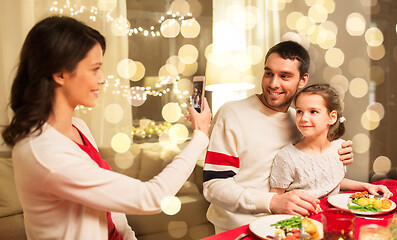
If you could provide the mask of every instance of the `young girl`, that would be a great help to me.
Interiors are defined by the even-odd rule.
[[[304,137],[301,141],[294,145],[290,144],[281,149],[276,156],[272,167],[272,171],[270,181],[271,191],[280,194],[285,191],[300,190],[318,198],[322,198],[339,193],[339,189],[346,190],[366,190],[371,194],[377,194],[382,191],[384,197],[389,198],[393,194],[384,186],[360,182],[344,178],[345,173],[345,169],[339,158],[338,150],[341,144],[345,140],[339,139],[345,132],[344,123],[345,119],[342,115],[341,107],[338,95],[335,89],[326,84],[315,84],[307,87],[297,94],[295,99],[296,113],[296,125]]]
[[[99,32],[72,18],[53,16],[38,22],[30,31],[23,45],[18,68],[11,90],[11,107],[14,112],[14,116],[9,126],[5,128],[2,134],[5,142],[13,148],[12,155],[17,190],[24,213],[24,222],[28,239],[94,239],[98,240],[113,239],[136,240],[134,233],[128,225],[125,214],[153,214],[161,212],[161,202],[165,196],[174,196],[191,173],[197,160],[208,144],[208,133],[211,116],[209,106],[204,98],[204,110],[199,114],[191,107],[187,107],[194,131],[193,138],[183,151],[160,173],[150,181],[144,182],[111,171],[109,164],[101,158],[94,140],[86,124],[81,120],[73,117],[74,108],[79,105],[94,107],[98,98],[100,86],[105,82],[101,69],[103,54],[105,50],[105,39]]]

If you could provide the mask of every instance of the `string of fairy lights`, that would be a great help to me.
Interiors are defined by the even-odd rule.
[[[94,22],[97,20],[98,10],[98,6],[93,6],[89,7],[83,5],[71,4],[70,0],[67,0],[65,4],[61,4],[57,1],[53,1],[53,2],[50,8],[50,12],[59,14],[60,15],[65,15],[76,16],[81,14],[85,14],[88,12],[89,16],[89,20]],[[165,16],[161,16],[158,22],[159,26],[153,25],[148,29],[141,26],[133,27],[128,30],[128,36],[137,35],[156,37],[160,37],[161,35],[160,31],[158,30],[162,23],[167,20],[172,19],[176,20],[182,24],[186,21],[194,18],[190,12],[187,13],[186,16],[182,16],[179,12],[174,13],[170,11],[168,11]],[[113,22],[114,18],[110,14],[112,13],[107,11],[106,16],[106,22]]]

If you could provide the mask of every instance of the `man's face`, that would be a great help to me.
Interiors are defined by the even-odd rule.
[[[298,60],[284,59],[277,53],[273,53],[269,55],[269,56],[265,64],[265,70],[264,75],[262,79],[262,88],[263,92],[260,98],[263,104],[272,109],[276,111],[283,112],[287,111],[294,97],[298,90],[302,88],[306,85],[308,78],[308,74],[305,74],[301,79],[299,69],[300,63]]]

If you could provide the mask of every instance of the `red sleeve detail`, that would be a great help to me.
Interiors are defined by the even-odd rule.
[[[236,167],[237,168],[239,168],[239,157],[236,157],[220,153],[217,152],[207,151],[205,163],[208,164],[220,165]]]

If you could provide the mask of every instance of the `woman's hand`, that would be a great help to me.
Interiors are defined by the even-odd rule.
[[[212,116],[211,111],[206,98],[204,96],[203,98],[203,108],[201,113],[198,113],[194,108],[190,106],[187,108],[188,112],[189,113],[185,116],[187,120],[192,122],[193,131],[194,130],[199,130],[208,135],[211,119]]]
[[[342,143],[342,148],[338,150],[339,156],[340,154],[340,159],[343,163],[343,165],[349,165],[353,163],[354,161],[354,157],[352,145],[352,141],[349,140]]]
[[[380,191],[381,192],[383,197],[385,198],[389,198],[393,196],[393,194],[386,186],[382,185],[368,184],[366,187],[367,191],[371,194],[374,195],[378,195]]]

